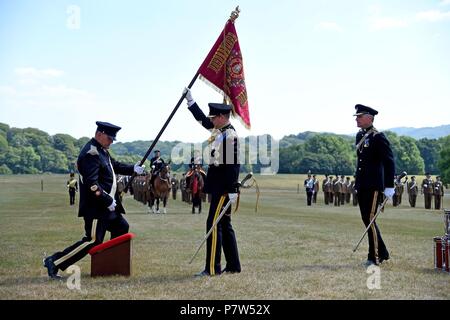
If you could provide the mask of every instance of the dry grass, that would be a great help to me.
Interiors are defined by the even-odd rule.
[[[417,209],[409,208],[405,194],[401,206],[397,208],[388,207],[378,220],[392,259],[381,267],[381,290],[368,290],[366,282],[369,275],[362,265],[366,257],[367,243],[365,239],[356,254],[352,254],[352,249],[364,230],[357,208],[350,206],[338,207],[324,206],[321,193],[316,206],[307,208],[303,187],[297,195],[297,184],[302,184],[303,176],[293,175],[261,176],[257,178],[261,189],[259,212],[254,212],[255,197],[254,190],[243,190],[240,211],[233,218],[241,259],[242,273],[198,279],[192,276],[203,268],[205,251],[204,247],[192,264],[187,264],[205,232],[206,213],[191,215],[189,206],[178,200],[169,202],[168,215],[147,214],[144,206],[127,196],[124,202],[131,229],[137,236],[133,243],[133,273],[131,277],[90,278],[90,258],[86,257],[78,263],[82,270],[81,291],[68,289],[65,282],[49,281],[41,262],[43,252],[52,253],[69,245],[82,237],[83,221],[77,217],[76,208],[68,206],[68,195],[65,188],[66,175],[44,175],[40,176],[0,176],[0,234],[1,240],[0,263],[0,299],[450,299],[450,275],[433,270],[433,237],[443,233],[442,211],[423,210],[423,199],[419,196]],[[445,196],[444,206],[450,208],[450,198]],[[40,179],[44,179],[44,193],[41,189]]]

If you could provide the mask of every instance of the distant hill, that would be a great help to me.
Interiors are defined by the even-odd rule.
[[[285,136],[279,141],[279,144],[280,148],[286,148],[295,145],[304,143],[306,141],[312,137],[316,136],[317,135],[328,135],[337,136],[341,137],[345,139],[354,139],[354,135],[337,134],[328,132],[319,132],[305,131],[307,132],[302,132],[297,134],[293,134]]]
[[[436,139],[450,135],[450,125],[443,125],[435,127],[424,127],[420,128],[406,127],[399,127],[388,129],[382,131],[391,131],[401,136],[408,136],[418,140],[424,138],[432,139]]]

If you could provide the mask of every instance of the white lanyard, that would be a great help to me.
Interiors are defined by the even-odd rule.
[[[110,193],[109,194],[114,200],[115,196],[117,186],[117,182],[115,173],[111,162],[111,159],[108,154],[108,157],[111,169],[113,176],[113,182]]]

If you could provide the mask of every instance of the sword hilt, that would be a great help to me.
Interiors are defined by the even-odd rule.
[[[251,172],[249,173],[245,176],[243,180],[237,183],[238,187],[238,188],[243,187],[245,188],[245,183],[250,179],[253,177],[253,173]]]

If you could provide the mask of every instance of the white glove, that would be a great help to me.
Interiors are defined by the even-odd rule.
[[[395,192],[395,189],[393,188],[385,188],[384,193],[385,196],[391,200]]]
[[[238,194],[239,193],[229,193],[228,196],[232,204],[235,204],[237,202]]]
[[[140,175],[141,174],[143,174],[145,166],[145,165],[140,166],[139,163],[139,162],[135,164],[134,167],[134,172],[135,172]]]
[[[192,96],[191,92],[189,88],[185,88],[183,91],[183,95],[186,94],[185,97],[187,101],[187,103],[189,107],[193,105],[195,102]]]
[[[115,211],[116,204],[116,200],[114,198],[112,202],[108,207],[108,209],[111,211]]]

